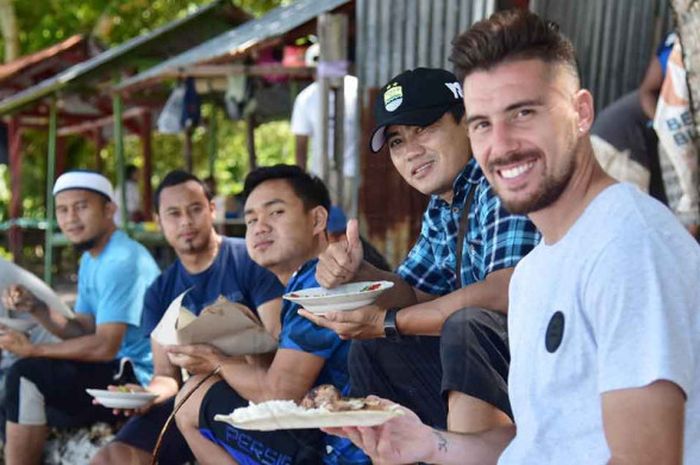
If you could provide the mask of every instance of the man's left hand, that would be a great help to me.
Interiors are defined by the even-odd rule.
[[[177,345],[165,347],[172,363],[186,370],[192,374],[208,374],[219,366],[225,356],[220,350],[208,344],[194,344],[190,345]]]
[[[338,334],[341,339],[370,339],[384,337],[384,321],[386,310],[376,305],[371,305],[348,311],[327,312],[323,315],[316,315],[304,309],[300,309],[298,313],[318,325],[332,330]]]
[[[6,327],[2,327],[0,330],[0,349],[9,351],[20,357],[28,357],[32,356],[33,348],[34,347],[25,334],[17,331],[12,330]]]

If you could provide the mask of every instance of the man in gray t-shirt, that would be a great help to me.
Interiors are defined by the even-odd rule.
[[[515,424],[472,434],[455,434],[430,429],[411,412],[371,430],[345,428],[332,431],[350,437],[377,462],[478,465],[640,464],[700,464],[700,293],[696,284],[700,271],[700,248],[666,208],[629,185],[617,183],[605,173],[595,159],[589,135],[594,116],[592,94],[581,88],[572,44],[554,24],[522,9],[496,13],[455,39],[452,60],[463,79],[468,129],[475,157],[508,211],[527,214],[543,235],[543,241],[516,266],[509,290],[508,328],[511,353],[509,392]]]

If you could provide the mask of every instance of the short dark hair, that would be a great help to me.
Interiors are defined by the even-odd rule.
[[[125,174],[127,179],[132,177],[131,176],[139,169],[134,165],[132,164],[128,164],[125,168]]]
[[[207,200],[211,201],[213,197],[212,193],[204,183],[196,176],[188,172],[181,170],[174,170],[167,173],[157,187],[154,194],[154,201],[155,211],[158,212],[160,204],[160,195],[163,189],[185,183],[192,180],[201,186],[206,196]]]
[[[460,123],[465,113],[465,108],[463,103],[460,99],[460,102],[453,105],[445,112],[451,114],[456,124]]]
[[[322,206],[328,211],[330,210],[331,202],[329,193],[327,188],[321,179],[316,176],[310,174],[301,168],[295,165],[278,164],[273,166],[257,168],[249,173],[246,177],[244,184],[243,196],[246,200],[253,190],[262,183],[266,181],[281,179],[288,182],[298,197],[302,200],[304,207],[307,211],[318,206]]]
[[[475,23],[470,29],[453,39],[450,60],[454,65],[454,73],[460,81],[476,70],[487,70],[503,62],[520,59],[540,59],[547,63],[559,63],[568,67],[574,76],[579,77],[578,68],[574,47],[570,40],[560,32],[559,27],[555,22],[545,19],[529,11],[520,8],[496,12],[487,19]]]

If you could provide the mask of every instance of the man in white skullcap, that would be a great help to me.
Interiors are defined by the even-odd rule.
[[[32,465],[40,463],[48,427],[71,427],[88,425],[97,421],[115,421],[111,411],[93,403],[85,388],[105,389],[108,385],[129,382],[147,384],[152,373],[152,358],[148,337],[140,328],[144,294],[147,287],[160,274],[157,265],[146,249],[116,228],[113,219],[115,208],[112,186],[104,176],[90,171],[71,171],[60,176],[54,186],[56,217],[61,231],[81,254],[78,277],[78,294],[75,306],[76,317],[70,320],[47,306],[24,287],[15,285],[8,287],[2,295],[3,306],[12,310],[28,312],[39,323],[63,341],[53,344],[32,344],[23,333],[4,328],[0,333],[0,347],[21,357],[10,369],[7,375],[5,464],[10,465]],[[133,369],[122,370],[123,360],[129,358]]]

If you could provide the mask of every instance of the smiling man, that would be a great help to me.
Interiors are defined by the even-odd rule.
[[[40,463],[48,426],[83,426],[98,421],[114,421],[109,411],[92,403],[84,388],[104,388],[119,381],[120,359],[129,358],[134,365],[136,377],[121,377],[122,381],[148,383],[152,372],[152,360],[147,338],[141,327],[141,314],[144,294],[148,286],[159,273],[157,265],[146,249],[116,228],[113,219],[115,208],[111,184],[98,172],[74,171],[61,175],[56,181],[53,191],[58,225],[67,238],[82,254],[78,276],[78,294],[75,306],[76,318],[69,320],[44,304],[23,287],[13,286],[2,295],[5,308],[28,312],[49,331],[64,340],[55,344],[31,344],[23,333],[7,330],[0,337],[0,347],[23,357],[10,368],[7,377],[5,463],[9,465],[32,465]]]
[[[178,259],[165,270],[148,289],[145,296],[142,328],[148,335],[156,326],[173,300],[187,290],[183,305],[196,314],[221,296],[251,308],[261,319],[272,333],[279,333],[279,323],[282,287],[275,276],[252,261],[248,254],[244,240],[219,236],[214,229],[215,210],[211,193],[200,179],[187,172],[176,170],[168,173],[157,187],[154,197],[158,222],[167,242],[175,251]],[[134,417],[118,432],[114,441],[102,449],[91,461],[92,465],[150,464],[152,452],[160,432],[173,409],[174,398],[182,384],[181,370],[168,359],[165,348],[151,338],[154,366],[154,376],[148,385],[131,387],[136,390],[144,390],[158,395],[153,404],[136,411],[124,411]],[[159,458],[160,465],[179,465],[193,460],[192,454],[176,428],[170,428],[164,438]]]
[[[331,384],[346,395],[348,390],[347,355],[349,342],[343,341],[332,331],[314,325],[297,313],[298,305],[283,301],[279,347],[270,363],[251,364],[241,357],[220,357],[210,365],[221,367],[221,378],[210,380],[192,395],[177,416],[177,423],[200,464],[209,465],[246,464],[352,465],[369,463],[368,458],[347,440],[333,436],[325,436],[314,430],[243,431],[214,419],[215,414],[232,412],[235,408],[274,399],[299,401],[314,385]],[[255,262],[271,271],[286,287],[286,293],[319,286],[314,277],[318,254],[327,246],[326,228],[330,198],[323,181],[295,166],[279,165],[254,170],[246,178],[244,189],[246,200],[244,210],[247,227],[246,242],[250,256]],[[193,364],[204,352],[195,348],[184,350],[173,347],[170,352],[190,359]],[[187,385],[193,386],[200,377],[194,377]]]
[[[464,465],[579,464],[687,465],[700,463],[700,296],[696,280],[700,272],[700,248],[669,210],[631,185],[618,183],[604,173],[594,156],[589,133],[594,117],[592,94],[581,88],[573,46],[555,24],[525,10],[498,12],[455,39],[452,59],[463,80],[469,132],[476,157],[506,207],[528,215],[543,233],[543,241],[517,265],[510,286],[509,325],[512,358],[509,377],[509,391],[516,424],[467,435],[444,433],[425,426],[412,413],[372,430],[349,429],[338,433],[349,435],[378,462],[397,464],[421,462]]]
[[[391,280],[396,284],[376,305],[349,312],[327,314],[325,318],[305,313],[311,320],[335,330],[344,337],[374,340],[353,342],[350,359],[353,395],[377,394],[411,406],[423,420],[434,426],[457,431],[476,431],[511,422],[511,411],[507,395],[507,376],[509,359],[506,322],[509,280],[515,264],[536,245],[539,238],[532,223],[522,216],[509,214],[501,205],[472,155],[467,134],[461,85],[453,74],[445,70],[419,68],[396,75],[381,91],[375,103],[376,128],[371,139],[371,150],[377,153],[386,143],[394,166],[407,183],[430,198],[416,244],[395,274],[379,270],[362,259],[362,247],[356,235],[357,228],[349,228],[348,246],[332,244],[320,257],[317,277],[322,286],[331,287],[348,281]]]

